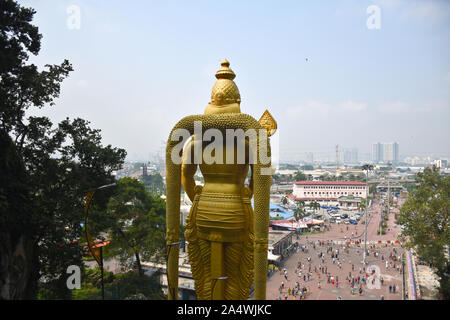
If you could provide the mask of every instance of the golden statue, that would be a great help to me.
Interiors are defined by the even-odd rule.
[[[168,299],[177,299],[178,273],[178,246],[180,227],[180,179],[186,193],[193,203],[186,224],[185,238],[188,242],[187,248],[198,299],[236,300],[250,298],[250,286],[254,280],[255,299],[265,299],[266,284],[270,186],[272,182],[271,173],[269,136],[276,131],[276,122],[267,110],[258,122],[250,116],[240,112],[240,93],[234,81],[235,74],[229,67],[229,62],[225,59],[216,74],[217,80],[212,90],[211,100],[206,107],[204,114],[185,117],[173,128],[167,144],[166,156],[167,212],[168,284]],[[214,141],[219,147],[213,150],[196,131],[195,127],[199,122],[205,133],[211,128],[225,137],[230,129],[249,132],[253,130],[256,134],[247,136],[239,142],[235,143],[239,138],[233,135],[231,141]],[[175,137],[178,129],[188,131],[190,138],[180,152],[174,152],[175,146],[179,141]],[[195,185],[194,176],[199,166],[205,182],[203,187]],[[260,152],[263,145],[267,146],[266,151],[269,160],[264,162]],[[244,184],[250,169],[251,176],[248,188]],[[181,155],[181,164],[174,160],[174,155]],[[250,201],[254,193],[254,212]]]

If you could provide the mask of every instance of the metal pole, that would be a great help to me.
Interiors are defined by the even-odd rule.
[[[390,210],[390,182],[389,171],[388,173],[388,207],[387,214],[389,218]]]
[[[402,256],[402,278],[403,282],[402,280],[403,292],[403,299],[404,301],[406,297],[405,284],[405,253],[403,253]]]
[[[367,244],[367,224],[368,206],[368,187],[367,189],[368,183],[368,167],[366,167],[366,199],[365,210],[366,208],[365,217],[365,227],[364,244],[363,263],[365,267],[366,262]]]
[[[101,279],[102,296],[102,300],[104,300],[104,278],[103,261],[103,248],[101,245],[100,250],[100,261]]]

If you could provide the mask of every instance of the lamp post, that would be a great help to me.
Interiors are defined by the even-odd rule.
[[[93,240],[88,230],[88,211],[91,203],[96,191],[114,186],[116,186],[116,183],[111,183],[113,184],[104,185],[88,191],[86,195],[84,212],[85,214],[85,220],[84,225],[87,242],[88,248],[92,255],[95,259],[100,267],[101,273],[101,284],[102,300],[104,300],[104,279],[103,256],[103,246],[108,245],[109,241],[107,243],[103,242],[99,245],[95,245]]]
[[[365,216],[365,222],[364,241],[364,245],[363,262],[364,266],[366,264],[367,244],[367,226],[368,206],[368,194],[369,190],[368,185],[368,172],[372,170],[373,170],[373,166],[368,164],[364,164],[362,168],[366,173],[366,185],[367,189],[366,191]]]

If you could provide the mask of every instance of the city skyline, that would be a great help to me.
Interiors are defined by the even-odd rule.
[[[41,53],[30,60],[40,67],[47,63],[57,63],[66,58],[73,64],[75,70],[62,85],[61,94],[54,107],[29,111],[34,115],[47,115],[56,122],[68,117],[82,117],[92,122],[93,127],[101,129],[104,143],[127,149],[129,159],[147,159],[148,155],[161,151],[162,141],[166,141],[171,127],[185,115],[203,113],[215,80],[214,75],[224,57],[230,61],[242,97],[241,110],[258,119],[267,108],[278,122],[278,131],[272,139],[278,139],[280,159],[295,159],[308,152],[314,153],[314,159],[334,158],[335,144],[358,148],[361,159],[371,152],[371,144],[376,141],[397,141],[401,146],[400,157],[411,155],[450,157],[448,141],[450,113],[450,29],[447,23],[450,13],[450,3],[443,1],[354,1],[341,1],[330,4],[286,2],[282,7],[268,1],[260,1],[258,5],[239,3],[224,4],[199,1],[190,3],[152,3],[136,2],[132,7],[116,1],[90,3],[86,1],[37,2],[25,0],[21,4],[36,8],[35,22],[43,36]],[[373,5],[380,9],[381,20],[379,29],[368,29],[368,7]],[[234,21],[226,24],[209,23],[207,17],[212,17],[223,12],[232,13]],[[79,10],[79,26],[74,28],[70,24],[76,11],[72,6]]]

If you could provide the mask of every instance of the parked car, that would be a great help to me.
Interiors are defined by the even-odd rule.
[[[343,214],[342,213],[340,217],[344,219],[348,218],[348,214],[344,213]]]
[[[350,218],[349,223],[356,225],[358,224],[358,221],[354,220],[355,219],[351,219]]]
[[[336,218],[336,223],[339,224],[341,223],[341,218],[339,217]]]
[[[336,218],[341,216],[340,215],[340,214],[336,212],[337,213],[332,213],[331,216]]]

